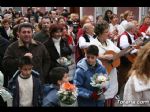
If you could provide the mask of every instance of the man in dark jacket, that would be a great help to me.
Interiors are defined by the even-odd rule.
[[[43,17],[41,21],[42,27],[41,31],[36,34],[35,33],[34,39],[41,42],[42,43],[46,41],[49,37],[49,31],[50,25],[51,23],[49,18],[47,17]]]
[[[8,40],[4,38],[0,35],[0,71],[1,69],[1,65],[2,61],[5,51],[7,48],[9,44],[9,41]]]
[[[0,71],[1,71],[5,74],[5,72],[2,66],[2,62],[5,51],[7,48],[9,44],[9,41],[8,40],[4,38],[0,35]],[[4,87],[7,87],[8,77],[5,75],[4,78]]]
[[[19,39],[15,42],[9,45],[6,51],[3,59],[3,63],[2,63],[4,68],[7,72],[7,75],[9,75],[10,79],[14,73],[15,73],[18,68],[17,69],[18,60],[20,56],[28,56],[33,59],[33,69],[39,72],[40,74],[40,78],[43,84],[45,82],[45,78],[48,73],[50,64],[50,60],[48,52],[44,45],[39,42],[36,41],[32,39],[33,35],[33,26],[29,23],[21,23],[18,29],[18,35]]]

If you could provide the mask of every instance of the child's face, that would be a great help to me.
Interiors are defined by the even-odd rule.
[[[30,76],[31,75],[32,67],[34,66],[30,65],[24,65],[23,67],[19,68],[21,72],[22,75],[26,77]]]
[[[88,64],[91,65],[95,65],[96,63],[97,56],[89,54],[86,55],[86,56]]]
[[[63,79],[62,80],[63,84],[65,82],[69,82],[69,77],[68,73],[65,73]]]
[[[60,85],[62,85],[64,83],[69,82],[69,77],[68,73],[65,73],[63,78],[61,79],[63,80],[59,80],[58,83]]]

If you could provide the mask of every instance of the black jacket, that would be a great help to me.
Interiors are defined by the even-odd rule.
[[[11,38],[7,35],[6,31],[2,25],[0,28],[0,33],[2,36],[3,37],[8,40]]]
[[[28,49],[27,47],[26,49],[25,45],[21,45],[21,46],[19,45],[20,41],[18,39],[17,41],[13,43],[8,46],[4,55],[4,57],[2,63],[3,67],[7,73],[6,75],[9,76],[9,80],[11,78],[14,73],[15,73],[18,68],[18,61],[21,56],[24,56],[24,54],[29,52],[32,53],[33,57],[33,69],[39,72],[40,74],[40,78],[43,84],[44,82],[45,84],[45,76],[49,75],[48,74],[49,67],[50,63],[49,54],[47,50],[44,45],[39,42],[35,41],[35,42],[30,44]]]
[[[33,97],[32,102],[33,106],[41,106],[42,96],[43,96],[42,93],[43,95],[41,83],[39,79],[39,73],[33,70],[32,69],[31,75],[32,73],[33,81]],[[19,107],[19,84],[17,78],[18,80],[18,74],[19,76],[20,72],[18,69],[16,72],[9,82],[8,87],[8,88],[12,94],[13,96],[13,107]]]
[[[42,43],[43,43],[47,40],[49,39],[49,34],[48,36],[45,32],[41,31],[39,32],[34,35],[34,39]]]
[[[4,38],[0,35],[0,71],[2,68],[2,64],[1,66],[2,62],[2,61],[5,51],[7,48],[9,44],[9,41],[8,40]]]
[[[57,61],[58,58],[63,57],[67,57],[67,56],[72,54],[72,51],[68,44],[66,40],[62,39],[60,41],[60,56],[59,53],[58,54],[57,50],[52,39],[50,38],[45,42],[44,43],[44,44],[46,47],[49,53],[51,62],[51,69],[55,67],[61,66]]]

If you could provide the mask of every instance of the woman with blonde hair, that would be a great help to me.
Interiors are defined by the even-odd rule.
[[[128,22],[130,22],[134,19],[134,15],[133,11],[127,10],[124,12],[124,20],[119,24],[125,29],[126,26]]]
[[[123,98],[124,102],[123,106],[150,106],[150,96],[149,98],[150,92],[150,68],[149,70],[150,64],[150,42],[149,42],[138,52],[138,56],[137,56],[136,60],[132,66],[131,70],[129,72],[129,76],[130,76],[125,86]]]

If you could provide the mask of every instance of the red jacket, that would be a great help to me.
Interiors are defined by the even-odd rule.
[[[139,31],[142,32],[146,32],[146,30],[147,30],[149,26],[146,24],[142,24],[140,27]]]

